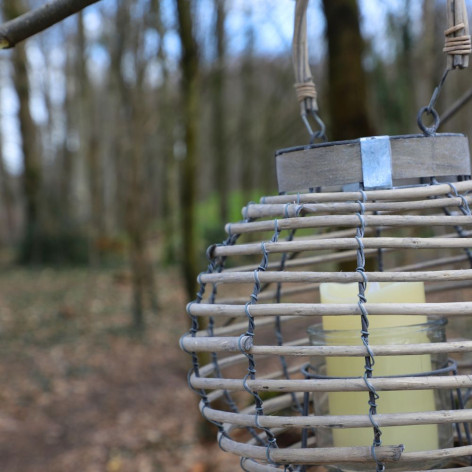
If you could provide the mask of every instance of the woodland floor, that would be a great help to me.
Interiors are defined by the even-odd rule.
[[[4,472],[178,472],[227,472],[240,471],[238,459],[234,456],[220,452],[214,439],[202,444],[199,432],[200,417],[197,407],[197,396],[187,388],[186,381],[189,359],[178,347],[178,339],[188,328],[188,320],[184,309],[186,300],[176,271],[167,269],[158,275],[160,317],[148,315],[146,333],[143,339],[135,338],[127,328],[129,324],[130,285],[125,273],[110,271],[36,269],[26,270],[7,265],[0,272],[0,470]]]
[[[220,451],[213,434],[206,442],[202,440],[202,421],[197,407],[198,397],[187,388],[186,377],[191,360],[178,347],[179,336],[188,330],[189,321],[185,312],[186,299],[177,270],[167,268],[157,273],[157,281],[160,312],[159,316],[147,314],[146,334],[140,339],[129,330],[131,289],[127,272],[118,270],[56,269],[21,269],[5,262],[0,259],[0,472],[241,472],[238,457]],[[470,331],[470,326],[460,325],[455,327],[454,332]]]

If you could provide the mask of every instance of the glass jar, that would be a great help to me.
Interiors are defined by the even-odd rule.
[[[381,427],[383,445],[395,445],[404,444],[406,452],[433,450],[452,447],[453,439],[452,424]],[[377,403],[377,413],[399,413],[429,411],[451,409],[450,391],[445,390],[380,391]],[[448,364],[447,354],[417,354],[402,356],[375,356],[374,377],[428,375],[439,375]],[[446,320],[432,320],[421,324],[384,328],[375,328],[369,331],[369,344],[373,345],[430,343],[446,341],[445,330]],[[369,410],[369,392],[318,392],[313,395],[313,403],[315,415],[367,415]],[[364,357],[313,357],[310,361],[310,370],[315,378],[335,378],[364,377]],[[316,434],[318,447],[330,447],[371,446],[373,441],[373,428],[318,428]],[[311,345],[362,345],[360,330],[345,330],[325,331],[320,324],[309,328],[308,332]],[[422,470],[437,466],[437,462],[410,463],[388,463],[387,470]],[[343,464],[330,469],[346,471],[375,471],[375,464],[371,469],[364,464]]]

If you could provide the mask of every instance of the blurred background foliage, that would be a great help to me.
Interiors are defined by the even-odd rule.
[[[96,268],[129,263],[134,292],[132,307],[134,325],[143,327],[145,310],[159,311],[154,276],[156,268],[180,264],[188,297],[195,296],[195,274],[205,266],[204,247],[224,239],[224,222],[241,219],[240,208],[248,201],[276,191],[274,150],[306,143],[309,139],[300,118],[294,92],[290,48],[294,1],[290,0],[145,0],[102,1],[1,55],[0,200],[0,243],[14,253],[19,264],[65,266],[78,264]],[[346,0],[312,2],[309,14],[309,37],[313,72],[319,93],[320,113],[328,125],[329,139],[347,139],[365,135],[414,133],[417,110],[427,103],[445,65],[442,47],[445,24],[444,1],[385,0],[377,2]],[[470,72],[453,73],[437,107],[442,111],[469,89]],[[2,20],[10,19],[40,3],[33,0],[3,0]],[[446,128],[465,133],[472,111],[466,107]]]
[[[178,337],[189,328],[184,304],[195,297],[197,272],[206,269],[205,248],[225,240],[224,223],[242,219],[241,208],[264,195],[277,193],[273,153],[278,149],[309,143],[309,136],[299,116],[291,60],[291,41],[294,0],[102,0],[78,14],[0,55],[0,375],[0,470],[7,472],[60,472],[79,469],[85,472],[235,472],[240,467],[230,454],[219,454],[217,443],[200,420],[196,396],[184,385],[190,361],[178,348]],[[309,42],[313,75],[318,88],[320,109],[330,139],[346,139],[369,135],[417,133],[416,110],[427,104],[447,62],[442,52],[446,0],[311,0],[309,12]],[[440,114],[471,88],[470,70],[450,74],[437,106]],[[43,3],[38,0],[1,0],[0,14],[5,21]],[[467,132],[472,116],[471,106],[463,108],[441,131]]]

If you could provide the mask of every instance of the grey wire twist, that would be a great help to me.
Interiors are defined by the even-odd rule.
[[[271,448],[278,448],[276,438],[270,429],[260,426],[258,417],[264,415],[263,405],[263,401],[257,391],[251,390],[247,384],[248,379],[255,380],[256,368],[256,364],[254,356],[243,349],[240,336],[239,344],[240,350],[248,358],[248,366],[247,373],[243,379],[243,388],[254,398],[255,406],[255,422],[257,427],[265,433],[267,438],[266,445],[266,458],[268,463],[276,465],[271,458],[270,454]],[[255,323],[254,318],[251,314],[250,310],[250,306],[256,303],[261,290],[261,284],[258,276],[259,272],[267,270],[268,264],[268,253],[266,247],[266,242],[261,242],[262,260],[258,267],[254,272],[254,286],[250,299],[245,306],[245,311],[248,321],[248,327],[245,336],[254,337]],[[274,221],[275,231],[273,236],[271,242],[277,241],[280,231],[277,219]],[[292,471],[291,466],[286,470]]]
[[[358,244],[357,255],[357,266],[356,271],[361,275],[362,279],[358,284],[358,305],[361,316],[361,339],[367,351],[365,358],[364,373],[364,381],[369,391],[369,418],[373,428],[374,434],[373,443],[371,449],[371,454],[376,463],[376,468],[377,472],[381,472],[385,470],[385,465],[376,457],[376,448],[382,444],[381,439],[382,433],[378,424],[374,418],[377,412],[377,401],[379,397],[374,387],[369,381],[372,377],[375,360],[374,355],[369,345],[369,324],[368,313],[365,304],[367,300],[365,294],[368,280],[365,271],[365,254],[363,240],[365,233],[365,221],[364,217],[366,196],[365,192],[361,190],[361,200],[358,201],[359,207],[359,211],[357,214],[360,223],[357,228],[355,238]]]

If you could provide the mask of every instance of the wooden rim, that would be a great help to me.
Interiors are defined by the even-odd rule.
[[[279,151],[276,155],[276,165],[279,193],[319,187],[340,186],[370,180],[369,166],[365,167],[362,140],[340,142],[331,142]],[[471,175],[468,140],[465,136],[456,134],[437,134],[429,137],[417,135],[389,137],[386,145],[389,151],[388,162],[390,186],[403,179],[461,175]]]

